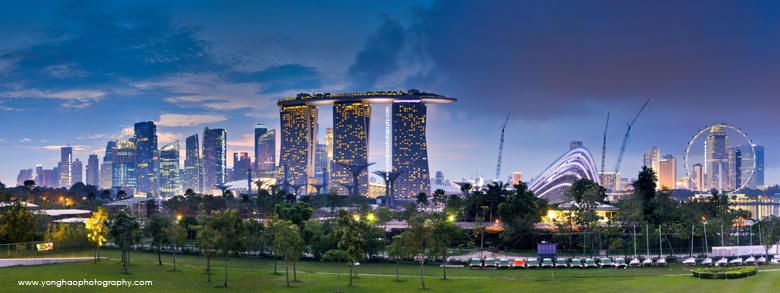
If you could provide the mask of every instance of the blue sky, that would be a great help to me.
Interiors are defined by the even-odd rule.
[[[606,112],[611,112],[607,146],[607,170],[612,169],[628,122],[647,98],[652,101],[634,126],[621,170],[624,177],[635,177],[642,163],[642,149],[655,145],[679,158],[678,174],[684,173],[682,160],[689,138],[707,125],[723,122],[742,128],[755,142],[766,146],[766,183],[780,183],[777,128],[780,86],[780,4],[763,1],[335,1],[52,1],[9,3],[0,4],[0,120],[4,126],[0,136],[0,181],[13,184],[19,169],[56,166],[61,145],[75,146],[75,157],[85,161],[90,153],[102,155],[107,141],[127,135],[134,122],[157,121],[160,145],[198,133],[205,127],[227,129],[229,152],[250,151],[253,125],[262,122],[275,129],[280,124],[275,100],[302,92],[358,92],[415,88],[457,98],[456,104],[429,105],[428,138],[431,173],[441,169],[448,179],[470,178],[477,174],[494,178],[501,124],[508,112],[512,113],[507,129],[501,178],[517,170],[529,181],[568,149],[569,140],[582,140],[599,162]],[[371,139],[371,159],[383,168],[384,133],[377,118]],[[330,108],[320,109],[320,132],[333,123]],[[375,116],[383,116],[384,105],[375,105]]]

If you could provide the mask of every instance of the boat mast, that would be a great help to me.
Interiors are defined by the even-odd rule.
[[[705,249],[705,253],[707,256],[707,257],[709,256],[708,253],[707,236],[706,233],[706,224],[703,224],[704,230]]]
[[[691,247],[691,257],[693,257],[693,251],[694,235],[694,225],[692,225]]]
[[[634,258],[636,259],[637,252],[636,241],[636,232],[635,225],[632,225],[633,229],[634,247]]]
[[[661,227],[659,224],[659,243],[660,251],[659,258],[663,256],[662,247],[662,238],[661,240],[662,236]]]
[[[649,225],[646,225],[646,244],[647,254],[647,258],[649,258]]]

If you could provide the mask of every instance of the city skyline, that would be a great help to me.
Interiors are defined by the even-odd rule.
[[[193,5],[192,9],[202,20],[151,2],[130,6],[119,3],[91,4],[104,10],[56,4],[40,15],[4,15],[6,20],[25,25],[4,35],[6,42],[0,46],[0,121],[27,121],[4,131],[0,138],[1,182],[12,185],[20,170],[34,168],[53,169],[61,161],[61,146],[72,146],[72,157],[86,164],[90,154],[103,155],[107,141],[132,136],[135,122],[156,121],[159,147],[201,132],[204,126],[228,130],[227,153],[254,152],[254,126],[264,122],[268,129],[280,129],[276,100],[301,93],[354,92],[419,89],[459,99],[454,105],[428,107],[427,135],[430,171],[446,170],[445,178],[455,181],[480,175],[492,179],[498,154],[499,129],[507,112],[511,112],[505,139],[501,180],[513,172],[524,172],[526,182],[537,176],[574,141],[581,141],[594,155],[600,151],[605,115],[611,113],[607,142],[607,171],[614,165],[626,125],[646,98],[650,99],[649,112],[641,115],[633,127],[620,177],[634,178],[642,164],[643,150],[654,145],[677,158],[678,180],[685,174],[682,161],[687,140],[700,129],[721,121],[740,126],[756,144],[766,146],[766,184],[780,184],[779,155],[774,151],[780,140],[771,126],[780,122],[769,110],[777,106],[774,75],[779,59],[773,54],[780,43],[771,33],[779,28],[774,22],[754,23],[752,19],[765,19],[778,11],[778,7],[736,5],[725,17],[718,13],[726,4],[679,3],[669,14],[646,10],[642,4],[618,8],[603,4],[558,8],[542,3],[482,6],[478,3],[390,4],[364,4],[346,12],[334,7],[280,7],[279,15],[358,14],[309,31],[287,25],[285,29],[248,29],[269,21],[288,21],[248,7],[253,20],[241,18],[234,24],[213,24],[235,12],[227,5],[207,16],[208,7]],[[373,129],[369,138],[369,162],[379,163],[370,170],[384,169],[384,131],[380,131],[385,107],[372,107]],[[99,47],[101,38],[139,39],[142,44],[166,39],[172,48],[148,46],[128,53],[124,48],[139,48],[129,41],[117,41],[115,47]],[[486,26],[476,11],[499,15],[535,8],[543,13],[500,18],[501,29]],[[317,143],[325,144],[325,129],[332,126],[332,109],[321,109]],[[414,40],[446,44],[450,53],[431,47],[415,50]],[[332,43],[331,38],[340,42],[311,51],[299,45],[305,41]],[[633,43],[621,40],[632,37],[616,26],[647,33]],[[179,62],[145,62],[158,52],[170,52],[160,60],[184,60]],[[56,21],[68,20],[71,25],[44,34]],[[527,43],[500,39],[507,34],[523,36]],[[475,45],[457,49],[456,36]],[[555,33],[556,41],[539,39],[544,33]],[[702,22],[723,33],[709,35]],[[135,15],[146,8],[157,12],[141,17]],[[234,30],[250,36],[249,40],[241,35],[220,33]],[[40,119],[28,119],[32,113],[44,113]],[[757,38],[767,41],[756,45],[748,40]],[[453,29],[441,32],[438,25],[448,25]],[[589,22],[597,14],[604,23]],[[118,25],[131,22],[138,30]],[[234,64],[225,56],[245,60]],[[462,24],[452,23],[450,19],[461,19]],[[667,19],[661,26],[653,20]]]

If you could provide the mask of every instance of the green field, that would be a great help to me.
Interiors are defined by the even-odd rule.
[[[224,259],[212,259],[212,283],[206,283],[205,257],[189,255],[177,255],[177,271],[172,271],[171,255],[163,255],[163,266],[158,266],[156,253],[132,252],[129,274],[122,273],[119,251],[109,250],[102,253],[108,260],[99,261],[97,265],[90,262],[0,268],[0,292],[202,292],[206,291],[229,292],[336,292],[336,265],[325,262],[298,262],[298,282],[292,283],[292,265],[290,274],[291,288],[286,287],[283,261],[278,262],[279,274],[273,275],[274,262],[268,259],[246,258],[231,258],[228,262],[228,288],[222,287],[224,280]],[[442,280],[442,269],[435,265],[425,267],[426,291],[437,292],[655,292],[661,291],[669,292],[777,292],[780,287],[780,266],[764,267],[760,275],[738,280],[699,280],[690,276],[689,268],[678,265],[665,268],[593,269],[547,269],[487,270],[447,269],[448,279]],[[388,264],[364,264],[358,266],[358,277],[354,279],[354,286],[349,288],[348,268],[341,266],[341,292],[404,292],[421,290],[419,265],[408,264],[400,266],[401,282],[395,282],[395,266]],[[88,286],[36,287],[18,285],[18,281],[63,280],[153,280],[153,285],[145,287],[105,287]],[[89,256],[92,251],[72,251],[53,254],[57,257],[74,256]]]

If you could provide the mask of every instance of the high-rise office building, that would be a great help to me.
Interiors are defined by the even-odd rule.
[[[95,186],[99,188],[100,180],[99,182],[100,175],[99,164],[99,160],[97,155],[91,154],[88,159],[86,170],[86,184]]]
[[[222,129],[210,129],[205,126],[203,137],[203,192],[207,194],[222,194],[216,186],[226,183],[227,175],[227,165],[226,130]]]
[[[179,162],[180,164],[179,156],[180,148],[178,139],[174,142],[166,145],[160,148],[159,159],[159,185],[160,195],[167,197],[182,194],[179,176]]]
[[[325,144],[327,149],[327,163],[326,165],[328,169],[327,168],[328,175],[332,171],[331,167],[331,163],[333,159],[333,128],[326,128],[325,140]]]
[[[76,160],[73,162],[72,171],[72,180],[73,184],[81,182],[83,184],[84,184],[83,171],[83,166],[82,162],[78,159],[74,159]]]
[[[268,176],[275,170],[276,160],[276,129],[271,129],[260,136],[257,141],[257,146],[258,152],[256,155],[257,177]]]
[[[395,101],[392,106],[393,148],[392,152],[393,160],[393,171],[402,171],[406,172],[396,180],[394,188],[395,194],[401,197],[411,198],[422,192],[430,193],[430,181],[425,130],[426,126],[427,106],[419,101]]]
[[[184,176],[184,191],[191,188],[196,193],[203,193],[199,179],[201,172],[201,168],[198,135],[195,134],[186,138],[186,144]]]
[[[645,149],[643,153],[643,165],[652,168],[657,175],[659,171],[660,152],[660,148],[654,145],[653,147]]]
[[[298,192],[302,194],[309,194],[308,179],[314,176],[314,156],[316,151],[317,135],[316,131],[317,127],[318,109],[312,106],[308,106],[303,103],[296,103],[291,105],[280,105],[281,147],[277,177],[277,184],[283,186],[291,184],[305,186]],[[299,94],[298,99],[305,98],[303,95]]]
[[[436,173],[434,181],[436,185],[442,185],[444,181],[443,171],[436,171]]]
[[[101,164],[100,177],[100,187],[106,189],[112,188],[113,174],[113,149],[115,149],[117,145],[117,141],[109,141],[107,144],[105,154],[103,158],[103,163]]]
[[[332,188],[338,189],[338,195],[349,195],[349,190],[345,185],[349,186],[354,184],[354,177],[351,171],[338,163],[349,164],[364,164],[368,163],[368,149],[370,133],[370,118],[371,108],[368,103],[358,102],[335,102],[333,108],[333,126],[334,146],[333,159],[331,167],[332,172],[329,177],[332,182]],[[368,169],[366,168],[358,175],[358,194],[364,196],[368,196]]]
[[[154,194],[154,184],[157,172],[154,161],[158,150],[158,145],[156,131],[156,126],[153,121],[135,123],[134,128],[134,136],[136,151],[136,170],[137,182],[136,191],[140,193],[150,193]]]
[[[619,179],[619,173],[611,172],[599,172],[599,177],[601,185],[609,191],[612,192],[621,190],[620,189],[619,183],[618,177]]]
[[[328,157],[328,153],[329,149],[328,149],[326,144],[317,144],[315,158],[315,174],[314,178],[323,182],[328,178],[328,166],[329,162]]]
[[[704,185],[704,179],[703,168],[702,164],[693,164],[693,172],[691,180],[693,184],[692,190],[697,191],[703,191],[705,190]]]
[[[34,170],[32,169],[21,169],[17,177],[17,186],[24,186],[24,181],[30,180],[34,180],[34,174],[33,176]]]
[[[742,148],[740,147],[732,146],[728,148],[728,160],[729,164],[728,185],[727,190],[736,190],[742,186]]]
[[[667,154],[659,160],[658,179],[658,185],[659,189],[664,187],[671,190],[676,188],[676,183],[677,179],[676,174],[677,162],[675,157],[671,154]]]
[[[268,131],[264,123],[259,123],[255,125],[254,136],[254,142],[255,160],[254,164],[253,169],[255,173],[260,170],[260,164],[264,161],[263,156],[261,156],[262,151],[261,150],[261,137],[268,132]]]
[[[755,152],[755,157],[756,161],[755,163],[756,169],[754,174],[755,180],[755,186],[765,186],[764,177],[764,146],[759,145],[755,145],[753,148]]]
[[[513,172],[512,175],[512,181],[511,181],[513,186],[518,184],[522,183],[522,172]]]
[[[53,167],[53,172],[56,178],[55,182],[56,181],[54,186],[51,187],[56,188],[60,188],[61,176],[61,167],[62,163],[58,161],[57,166],[58,167]]]
[[[69,189],[75,182],[73,182],[73,167],[72,163],[73,163],[72,147],[61,147],[61,159],[59,167],[59,187],[64,187]]]
[[[36,172],[36,176],[35,181],[37,186],[51,188],[53,188],[57,186],[58,177],[56,175],[54,170],[45,170],[41,169]]]
[[[234,152],[233,155],[233,177],[232,181],[245,180],[247,179],[252,165],[251,160],[247,152]]]
[[[128,193],[136,191],[137,176],[136,173],[136,147],[133,139],[128,139],[130,140],[117,142],[117,146],[113,150],[112,159],[113,157],[112,172],[112,188],[123,190]]]
[[[710,132],[705,143],[705,154],[706,158],[705,173],[707,176],[706,191],[714,188],[720,190],[727,189],[728,185],[729,166],[728,161],[728,138],[725,131],[726,125],[724,124],[716,124],[711,127]]]
[[[575,140],[570,142],[570,149],[573,149],[577,147],[581,147],[583,146],[583,142],[579,140]]]

